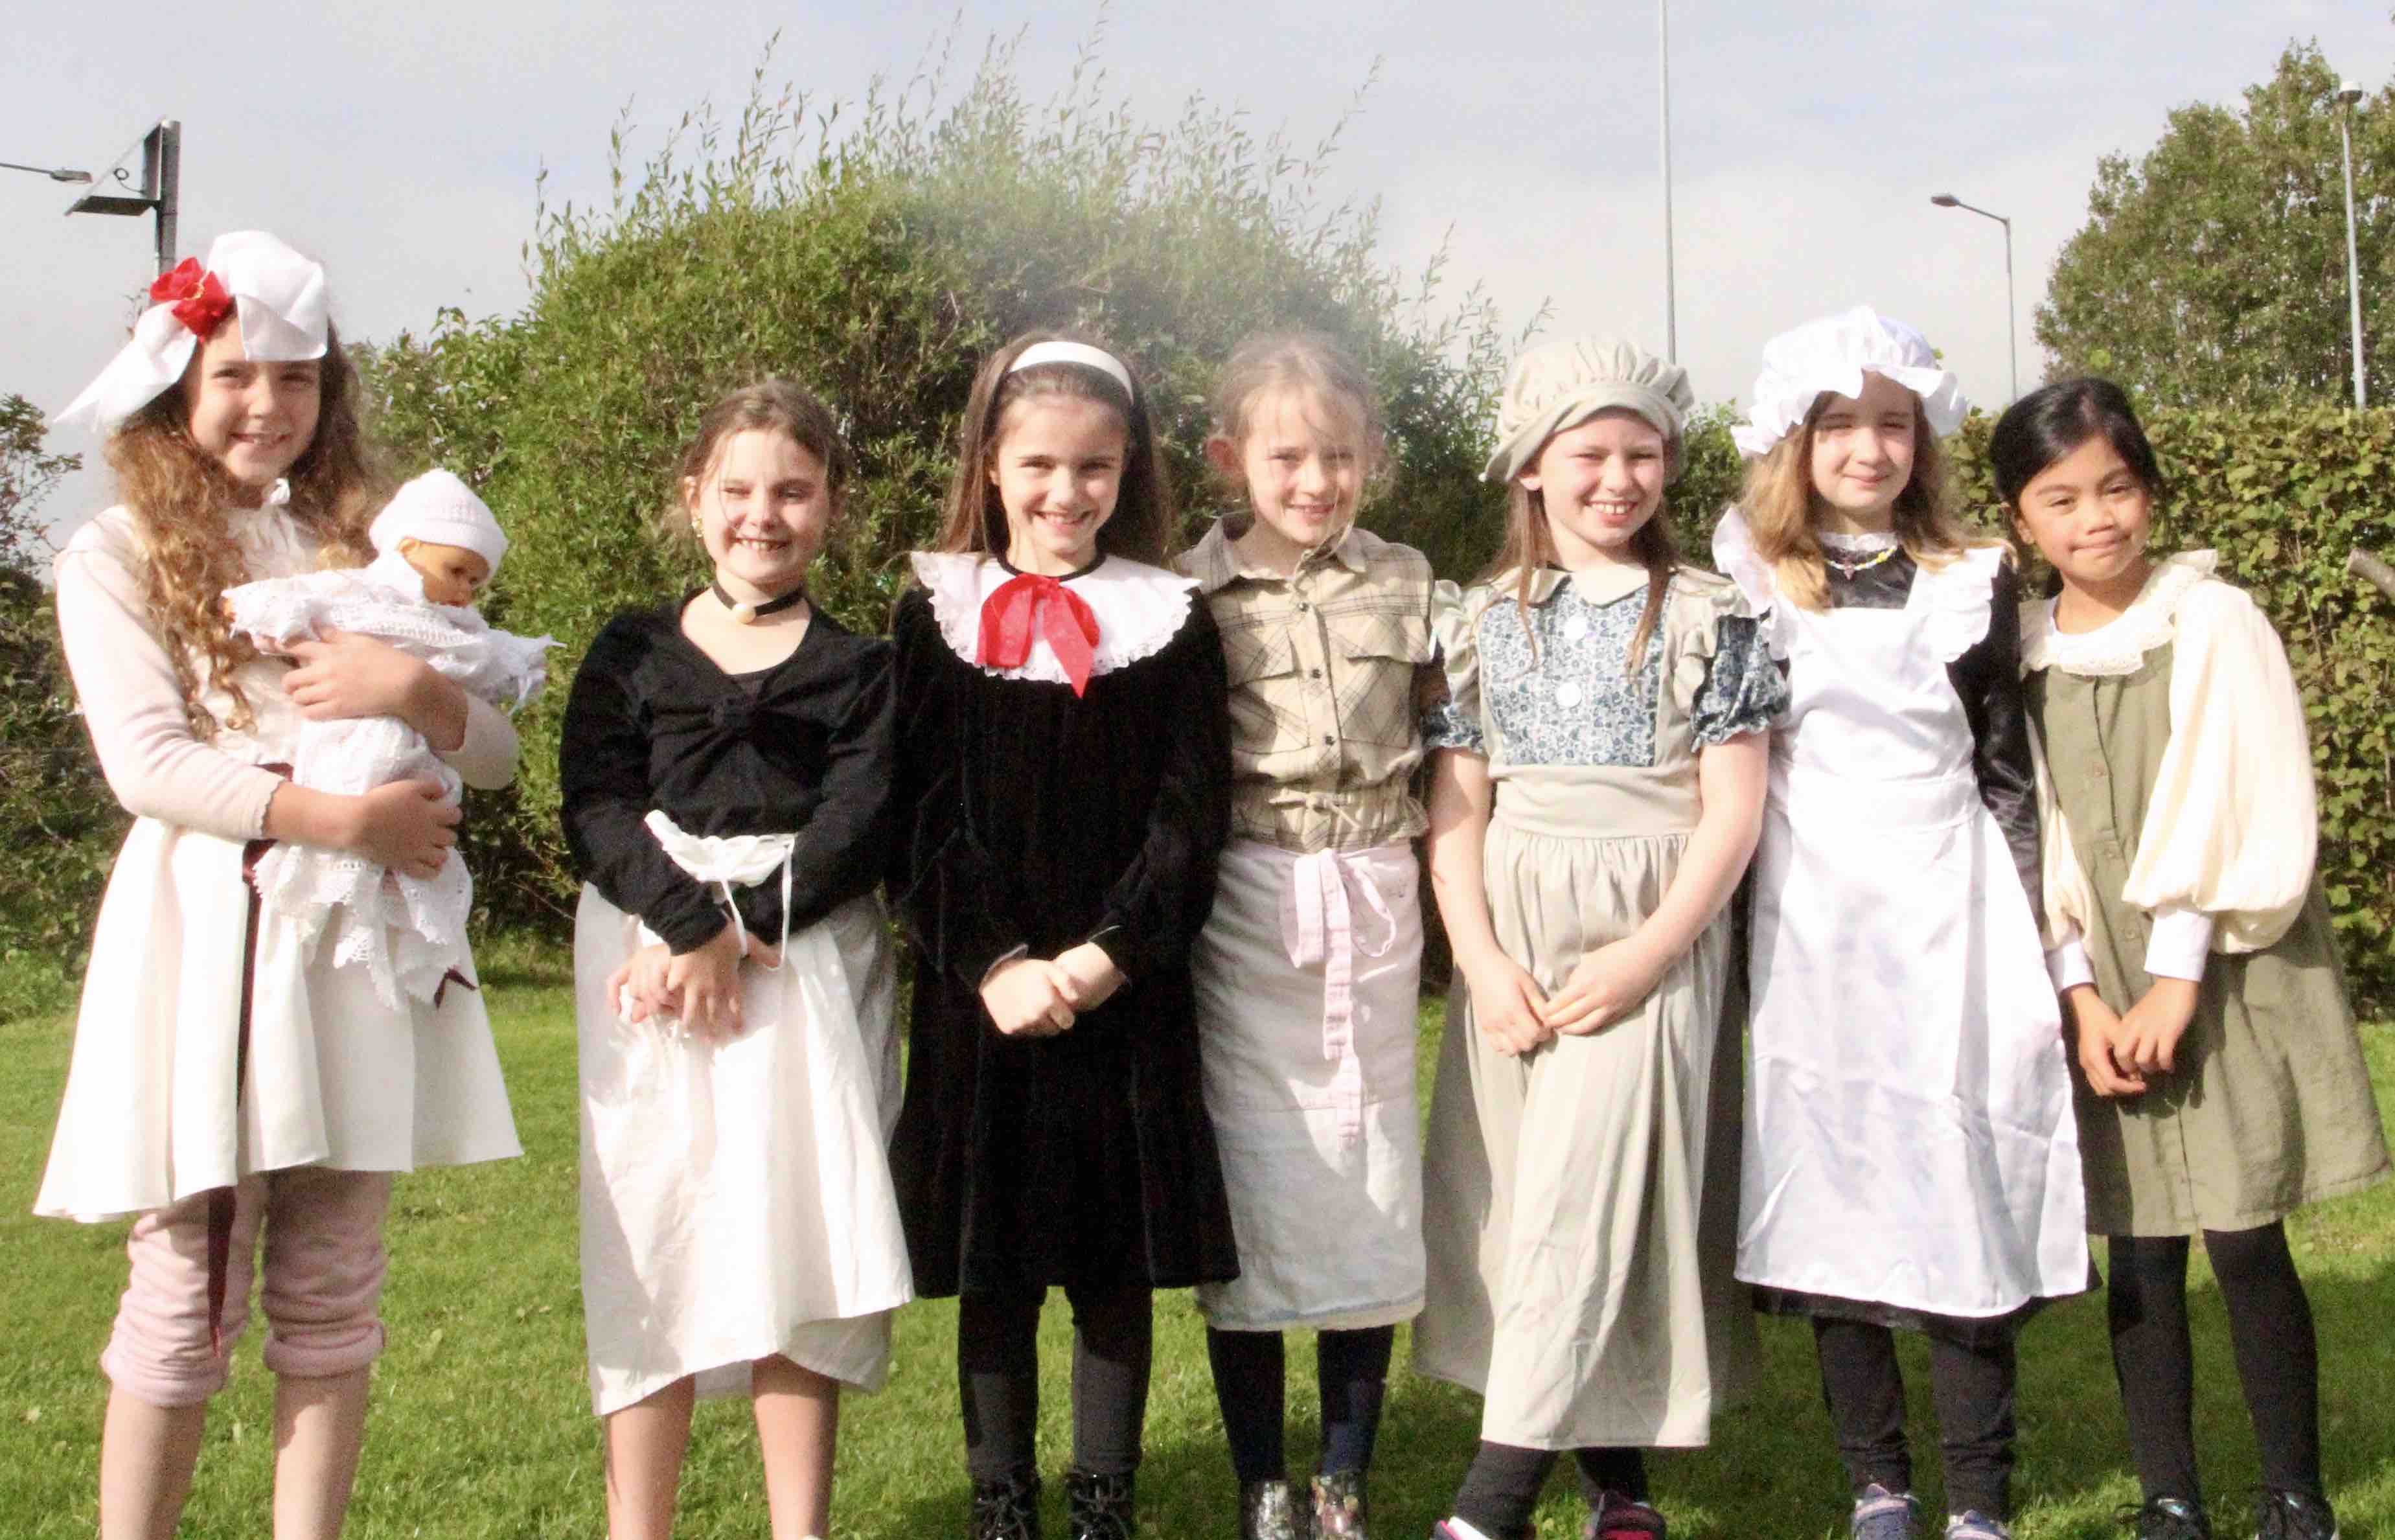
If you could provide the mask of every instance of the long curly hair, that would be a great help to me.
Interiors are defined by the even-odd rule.
[[[224,511],[255,500],[191,435],[189,398],[200,352],[183,379],[133,414],[110,437],[104,448],[122,501],[132,514],[148,555],[143,582],[153,626],[171,661],[192,731],[203,739],[254,724],[254,710],[234,674],[257,655],[250,644],[233,631],[218,604],[224,591],[251,579]],[[330,325],[321,367],[319,413],[314,435],[287,473],[290,515],[318,540],[326,567],[360,565],[373,556],[366,532],[383,490],[361,425],[358,373]],[[204,702],[212,686],[230,696],[232,709],[221,723]]]
[[[1800,607],[1819,612],[1828,605],[1827,572],[1813,517],[1812,445],[1817,423],[1833,396],[1826,392],[1815,399],[1801,426],[1785,436],[1749,469],[1740,502],[1757,554],[1772,566],[1779,591]],[[1975,546],[2005,543],[1976,537],[1954,511],[1946,458],[1917,393],[1907,392],[1913,411],[1914,452],[1910,478],[1892,506],[1893,532],[1906,552],[1923,571],[1941,568]]]

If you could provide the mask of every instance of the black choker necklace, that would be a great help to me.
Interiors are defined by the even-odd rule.
[[[735,601],[718,581],[709,583],[710,590],[714,596],[727,610],[734,622],[744,626],[792,607],[805,601],[808,596],[803,586],[762,604],[752,604]]]

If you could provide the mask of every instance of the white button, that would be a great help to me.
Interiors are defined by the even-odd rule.
[[[1564,682],[1557,686],[1555,693],[1555,698],[1559,705],[1568,708],[1577,706],[1582,700],[1582,690],[1576,682]]]
[[[1590,622],[1585,615],[1574,614],[1566,622],[1563,628],[1563,634],[1568,640],[1578,642],[1586,637],[1590,628]]]

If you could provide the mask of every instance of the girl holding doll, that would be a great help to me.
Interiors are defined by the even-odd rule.
[[[1951,511],[1937,437],[1959,426],[1966,404],[1920,333],[1861,307],[1794,328],[1768,344],[1739,447],[1753,460],[1743,500],[1716,528],[1715,559],[1754,604],[1793,697],[1772,741],[1769,796],[1755,867],[1751,968],[1753,1067],[1745,1135],[1738,1273],[1764,1308],[1812,1319],[1828,1408],[1852,1485],[1854,1540],[1908,1540],[1918,1525],[1893,1327],[1926,1334],[1944,1457],[1948,1540],[2005,1536],[2014,1451],[2015,1332],[2038,1303],[2088,1287],[2079,1163],[2058,1012],[2043,972],[2034,764],[2018,677],[2018,583],[2000,543],[1970,538]]]
[[[1321,333],[1250,337],[1231,353],[1219,389],[1209,460],[1246,498],[1177,564],[1196,580],[1221,633],[1231,691],[1233,839],[1223,854],[1213,909],[1192,953],[1208,1107],[1221,1156],[1242,1270],[1237,1280],[1199,1285],[1217,1395],[1240,1493],[1241,1540],[1292,1540],[1309,1530],[1286,1480],[1284,1331],[1315,1329],[1322,1414],[1322,1459],[1310,1489],[1311,1532],[1327,1539],[1367,1533],[1366,1483],[1396,1325],[1420,1309],[1423,1271],[1414,1062],[1422,937],[1416,836],[1426,822],[1410,783],[1422,753],[1417,721],[1425,685],[1435,684],[1431,566],[1422,555],[1356,526],[1358,504],[1387,466],[1385,433],[1370,384],[1343,347]]]
[[[2044,746],[2045,892],[2058,988],[2073,1026],[2089,1229],[2108,1238],[2111,1339],[2144,1502],[2135,1522],[2140,1540],[2203,1540],[2212,1533],[2197,1476],[2186,1274],[2192,1236],[2201,1233],[2221,1295],[2263,1470],[2255,1533],[2270,1540],[2331,1540],[2337,1527],[2322,1481],[2316,1333],[2283,1223],[2299,1206],[2382,1179],[2389,1162],[2313,860],[2318,820],[2303,707],[2277,633],[2247,594],[2219,578],[2208,550],[2154,558],[2146,544],[2165,487],[2154,452],[2124,392],[2101,378],[2050,385],[2020,400],[1998,421],[1988,447],[1998,492],[2019,534],[2055,567],[2059,591],[2021,610],[2029,710]]]
[[[908,1082],[892,1155],[918,1289],[959,1297],[959,1375],[977,1540],[1032,1540],[1039,1532],[1037,1325],[1048,1288],[1062,1286],[1075,1314],[1074,1454],[1065,1480],[1074,1540],[1119,1540],[1131,1533],[1152,1347],[1152,1290],[1228,1281],[1239,1272],[1221,1171],[1201,1091],[1190,952],[1214,898],[1216,859],[1228,830],[1232,773],[1222,644],[1195,582],[1165,569],[1172,511],[1146,398],[1119,357],[1088,341],[1036,335],[1015,339],[983,365],[970,396],[939,549],[913,556],[916,581],[896,606],[900,816],[892,875],[916,953]]]
[[[1692,398],[1684,371],[1628,344],[1582,339],[1532,349],[1510,371],[1487,476],[1508,488],[1508,538],[1491,576],[1464,592],[1445,584],[1438,625],[1449,693],[1431,716],[1430,870],[1457,963],[1430,1123],[1425,1215],[1429,1296],[1414,1336],[1416,1367],[1485,1394],[1481,1444],[1437,1540],[1523,1540],[1543,1481],[1561,1453],[1573,1454],[1590,1504],[1589,1540],[1643,1540],[1666,1529],[1648,1499],[1643,1448],[1705,1444],[1714,1411],[1741,1392],[1753,1374],[1753,1321],[1730,1279],[1738,1107],[1736,1039],[1721,1035],[1732,958],[1727,902],[1748,863],[1761,817],[1768,727],[1787,696],[1746,605],[1729,582],[1680,564],[1662,509]]]
[[[911,1296],[906,1254],[884,1149],[898,1103],[893,959],[874,890],[888,833],[894,704],[892,649],[844,629],[809,602],[805,577],[840,510],[851,460],[830,410],[793,382],[774,379],[734,392],[709,409],[683,455],[668,535],[686,527],[714,569],[708,587],[611,619],[585,656],[562,725],[561,790],[567,843],[585,883],[575,938],[581,1086],[583,1292],[593,1408],[605,1421],[607,1503],[613,1540],[651,1540],[669,1533],[695,1397],[747,1392],[755,1412],[774,1540],[827,1535],[840,1387],[880,1387],[889,1371],[890,1312]]]
[[[258,901],[255,863],[279,842],[315,846],[417,878],[432,878],[454,855],[457,810],[436,780],[403,780],[353,796],[309,790],[287,779],[303,721],[387,715],[404,719],[470,786],[502,786],[513,776],[517,737],[506,716],[402,651],[361,635],[330,634],[266,657],[234,633],[219,602],[231,587],[366,561],[374,489],[358,413],[358,378],[328,317],[324,270],[270,234],[243,231],[157,281],[130,343],[64,414],[102,428],[123,499],[77,531],[56,564],[63,649],[103,772],[135,821],[113,868],[92,944],[67,1090],[36,1213],[92,1220],[131,1215],[130,1276],[101,1364],[112,1383],[100,1453],[99,1532],[105,1540],[152,1540],[173,1533],[191,1487],[208,1400],[225,1384],[263,1234],[264,1363],[275,1374],[273,1534],[280,1540],[322,1540],[341,1530],[362,1446],[371,1364],[382,1349],[383,1222],[395,1172],[520,1153],[482,998],[470,980],[428,1001],[378,995],[369,972],[303,938],[298,922]]]

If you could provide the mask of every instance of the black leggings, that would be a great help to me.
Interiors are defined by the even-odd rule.
[[[2308,1298],[2292,1259],[2281,1223],[2242,1231],[2203,1231],[2205,1247],[2226,1308],[2234,1360],[2257,1440],[2263,1485],[2322,1498],[2316,1334]],[[2190,1237],[2109,1237],[2108,1311],[2113,1355],[2135,1461],[2145,1498],[2177,1497],[2201,1505],[2192,1425],[2193,1365],[2186,1288]]]
[[[1277,1331],[1225,1331],[1208,1328],[1208,1349],[1231,1460],[1241,1484],[1285,1479],[1285,1352],[1282,1334]],[[1394,1325],[1348,1331],[1322,1331],[1317,1336],[1317,1378],[1321,1405],[1321,1471],[1329,1473],[1369,1469],[1379,1424],[1395,1335]]]
[[[1496,1540],[1525,1540],[1531,1533],[1532,1513],[1547,1478],[1560,1455],[1557,1452],[1512,1446],[1482,1440],[1454,1504],[1454,1515]],[[1572,1452],[1583,1494],[1593,1508],[1601,1494],[1610,1492],[1643,1503],[1648,1492],[1643,1452],[1636,1448],[1585,1448]]]
[[[1039,1393],[1038,1325],[1046,1290],[1020,1294],[969,1294],[960,1298],[958,1321],[958,1361],[969,1471],[975,1481],[999,1481],[1034,1472]],[[1152,1291],[1137,1284],[1099,1290],[1065,1286],[1075,1322],[1073,1378],[1074,1466],[1094,1475],[1121,1475],[1139,1465],[1152,1354]]]
[[[2014,1340],[2009,1334],[1971,1345],[1931,1331],[1929,1337],[1932,1384],[1950,1512],[1976,1511],[2000,1520],[2007,1519],[2016,1432],[2014,1394],[2017,1368]],[[1881,1324],[1818,1317],[1813,1320],[1825,1400],[1855,1495],[1874,1482],[1895,1493],[1911,1493],[1913,1474],[1905,1434],[1905,1393],[1892,1330]]]

